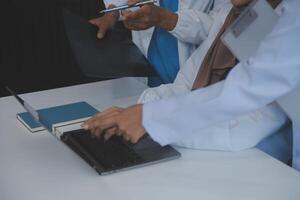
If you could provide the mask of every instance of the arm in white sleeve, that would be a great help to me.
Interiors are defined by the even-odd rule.
[[[177,11],[178,16],[178,20],[176,25],[174,29],[169,32],[173,35],[179,40],[183,42],[199,45],[207,36],[211,26],[212,22],[212,18],[209,14],[191,9],[187,9],[189,10],[182,10],[178,12]]]
[[[163,84],[157,87],[153,88],[149,88],[144,91],[143,92],[140,96],[138,102],[139,103],[145,103],[150,101],[154,101],[158,100],[172,96],[180,94],[182,94],[190,92],[190,88],[188,84],[185,84],[185,80],[186,81],[182,75],[179,72],[176,78],[177,82],[175,81],[174,83],[168,84]]]
[[[177,142],[183,133],[203,129],[224,121],[228,121],[244,114],[258,109],[268,104],[297,87],[300,83],[300,18],[297,12],[300,8],[300,1],[296,0],[284,0],[283,5],[285,10],[273,31],[267,36],[255,55],[246,62],[242,62],[231,71],[226,80],[213,85],[209,87],[197,90],[186,95],[161,100],[144,104],[143,111],[143,125],[152,138],[163,145]]]
[[[150,101],[159,100],[165,98],[166,98],[177,95],[188,93],[191,91],[194,80],[199,67],[199,63],[201,63],[206,52],[204,48],[208,46],[207,44],[207,40],[203,45],[196,50],[184,64],[184,65],[179,71],[173,84],[163,84],[158,87],[150,88],[146,89],[139,98],[138,103],[145,103]]]
[[[151,101],[159,100],[165,98],[182,94],[185,94],[191,91],[192,82],[193,82],[195,74],[194,75],[195,68],[198,66],[193,64],[193,57],[197,56],[202,52],[198,49],[195,53],[185,64],[179,71],[174,82],[175,83],[167,84],[163,84],[157,87],[151,88],[146,89],[141,95],[138,101],[138,103],[145,103]]]
[[[238,151],[254,147],[261,141],[276,132],[280,129],[285,125],[287,119],[285,114],[279,106],[275,102],[262,108],[238,117],[229,121],[225,121],[221,123],[216,124],[208,128],[195,130],[191,133],[186,131],[181,136],[175,144],[183,147],[196,149],[207,150],[235,151]]]
[[[228,0],[218,1],[212,10],[208,10],[207,6],[212,2],[207,0],[202,3],[203,4],[198,5],[198,8],[193,7],[189,8],[182,8],[177,12],[178,16],[178,20],[176,25],[174,29],[169,32],[179,40],[183,42],[198,45],[206,38],[215,19],[215,13],[218,13],[220,9],[224,8],[226,6],[231,6]]]

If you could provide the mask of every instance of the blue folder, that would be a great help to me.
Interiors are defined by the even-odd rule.
[[[41,121],[42,119],[44,124],[45,122],[46,127],[48,130],[52,130],[52,125],[55,124],[61,123],[89,117],[93,115],[99,111],[86,102],[78,102],[76,103],[75,103],[51,107],[38,110],[37,111],[39,114]],[[39,124],[39,123],[34,120],[28,112],[22,112],[24,113],[19,113],[17,114],[17,118],[32,132],[40,131],[46,129]]]

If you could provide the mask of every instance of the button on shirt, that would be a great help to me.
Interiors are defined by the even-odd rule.
[[[148,51],[148,58],[149,62],[153,65],[158,74],[158,77],[150,77],[148,80],[148,85],[151,87],[159,86],[159,85],[168,83],[172,83],[176,77],[179,69],[179,65],[178,44],[177,39],[170,33],[167,31],[158,27],[156,27],[153,34]],[[160,6],[174,12],[178,11],[178,0],[160,0]]]

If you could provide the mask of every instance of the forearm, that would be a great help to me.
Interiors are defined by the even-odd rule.
[[[173,34],[176,38],[182,42],[188,43],[196,45],[201,45],[202,41],[206,39],[213,25],[217,22],[222,23],[222,19],[225,19],[227,14],[233,5],[228,1],[222,0],[222,2],[215,2],[215,7],[211,10],[203,9],[203,7],[197,9],[193,7],[181,9],[177,12],[178,16],[178,20],[176,25],[174,29],[169,33]]]
[[[179,10],[178,15],[178,20],[176,26],[170,33],[174,35],[177,39],[183,42],[199,45],[206,39],[213,25],[217,22],[222,23],[222,20],[225,19],[227,14],[232,7],[231,3],[225,2],[221,4],[223,6],[215,5],[213,10],[209,11],[205,10],[199,10],[192,8]]]
[[[208,14],[201,12],[200,12],[193,10],[185,10],[183,11],[179,11],[177,14],[178,17],[177,22],[175,26],[170,32],[172,34],[179,40],[183,42],[189,43],[197,45],[201,44],[202,41],[205,40],[210,30],[211,26],[213,22],[213,18]]]
[[[178,137],[176,144],[186,148],[206,150],[238,151],[255,147],[259,143],[266,138],[273,134],[278,133],[276,132],[285,126],[287,120],[286,116],[280,108],[275,103],[270,105],[266,106],[261,109],[246,114],[238,117],[232,120],[216,124],[208,128],[204,129],[193,130],[193,132],[186,131],[179,139]]]
[[[170,97],[177,96],[175,95],[183,94],[189,92],[188,88],[183,85],[165,84],[162,85],[158,87],[146,89],[141,95],[138,101],[138,103],[145,103],[158,100],[163,99]]]
[[[138,101],[138,103],[145,103],[158,100],[167,98],[183,94],[189,93],[191,90],[191,84],[192,86],[191,79],[194,79],[189,76],[190,75],[192,70],[191,71],[192,66],[190,65],[186,65],[188,66],[183,67],[178,73],[174,82],[175,83],[169,84],[163,84],[157,87],[151,88],[146,89],[141,95]]]

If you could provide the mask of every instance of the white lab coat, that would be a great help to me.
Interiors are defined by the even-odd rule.
[[[200,66],[208,50],[215,39],[227,16],[233,5],[229,2],[228,2],[220,7],[214,7],[208,14],[208,18],[210,18],[210,23],[211,25],[207,32],[208,33],[206,38],[201,45],[195,51],[186,62],[183,67],[178,73],[176,78],[172,84],[164,84],[158,87],[154,88],[150,88],[144,91],[140,97],[138,102],[141,103],[146,103],[146,102],[180,94],[190,92]],[[201,26],[200,22],[197,26]]]
[[[176,27],[170,33],[176,37],[178,41],[178,45],[179,61],[180,67],[182,66],[192,53],[202,42],[206,38],[211,25],[211,20],[207,13],[211,7],[213,0],[179,0],[178,12],[178,21]],[[148,50],[153,33],[155,27],[142,31],[132,31],[133,42],[136,44],[147,58]],[[120,5],[126,4],[127,0],[103,0],[107,7],[109,4]],[[224,3],[230,0],[216,0],[216,6],[220,6]]]
[[[239,63],[229,74],[226,80],[205,88],[190,92],[193,83],[202,59],[221,26],[221,21],[216,20],[207,39],[202,45],[191,57],[179,73],[173,85],[164,85],[158,89],[150,90],[143,95],[142,100],[153,99],[161,99],[144,104],[143,111],[143,125],[153,139],[163,145],[173,143],[192,148],[234,151],[252,147],[264,138],[278,130],[285,122],[286,116],[280,108],[273,101],[280,96],[285,94],[300,84],[300,21],[298,12],[300,8],[300,0],[286,0],[276,9],[281,16],[276,28],[267,37],[258,50],[255,56],[244,62]],[[219,13],[220,17],[229,11],[225,9]],[[165,95],[169,97],[162,100]]]

